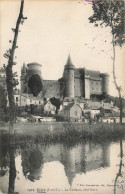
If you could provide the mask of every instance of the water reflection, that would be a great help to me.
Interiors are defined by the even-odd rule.
[[[9,170],[9,177],[8,192],[9,194],[14,193],[15,185],[16,172],[15,159],[15,146],[11,143],[13,142],[13,138],[12,137],[8,143],[1,146],[0,155],[0,176],[4,176],[7,175],[7,174]]]
[[[47,146],[38,144],[32,144],[30,147],[29,145],[22,149],[21,153],[23,172],[25,177],[33,181],[40,179],[42,171],[43,165],[45,163],[54,161],[58,161],[64,165],[65,173],[68,178],[69,184],[72,185],[72,182],[77,173],[87,173],[85,172],[90,171],[103,167],[108,167],[109,165],[109,157],[110,151],[109,153],[109,148],[105,143],[101,144],[96,144],[91,142],[86,144],[85,143],[77,145],[73,147],[68,146],[60,144],[52,145]]]
[[[16,172],[15,160],[15,156],[14,145],[10,145],[9,148],[9,162],[10,160],[9,165],[9,183],[8,192],[9,194],[14,193],[15,188],[15,184]]]
[[[8,145],[6,144],[4,145],[2,145],[0,151],[0,177],[4,176],[8,171],[9,163],[9,158]]]
[[[23,168],[23,173],[25,177],[29,179],[29,180],[34,182],[35,180],[39,180],[41,177],[41,173],[43,165],[43,156],[41,151],[34,143],[31,148],[27,147],[21,151],[22,164]]]
[[[108,142],[96,143],[91,141],[87,143],[84,142],[77,145],[71,146],[63,144],[59,144],[44,145],[32,142],[21,144],[8,146],[7,144],[1,145],[0,158],[0,169],[1,167],[0,176],[3,177],[8,177],[8,193],[14,193],[15,188],[19,191],[18,184],[20,181],[22,185],[25,181],[33,182],[37,183],[37,182],[43,180],[45,185],[45,179],[47,182],[49,178],[50,182],[54,179],[53,175],[51,178],[46,172],[48,167],[49,170],[53,168],[53,173],[57,174],[56,173],[57,169],[60,174],[58,178],[62,179],[61,174],[63,174],[63,180],[66,176],[70,188],[73,184],[74,179],[77,179],[78,175],[85,176],[88,178],[89,173],[94,177],[97,171],[103,172],[103,177],[105,173],[104,169],[109,169],[112,164],[112,158],[110,153],[112,153],[110,143]],[[114,180],[114,194],[116,194],[119,185],[118,181],[122,174],[123,158],[123,149],[122,140],[120,140],[120,154],[119,152],[120,160],[119,169]],[[15,158],[18,159],[18,164],[15,160]],[[18,174],[17,169],[21,172]],[[21,180],[22,176],[26,177]],[[19,176],[20,180],[16,181]],[[85,183],[85,179],[81,180]],[[9,178],[7,173],[9,172]],[[56,180],[56,183],[60,180]],[[15,187],[13,186],[17,183]],[[42,182],[39,183],[42,184]],[[66,180],[65,183],[66,185]]]

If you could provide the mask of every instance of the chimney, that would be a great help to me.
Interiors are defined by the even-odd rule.
[[[101,105],[102,103],[102,107],[104,107],[104,103],[102,99]]]

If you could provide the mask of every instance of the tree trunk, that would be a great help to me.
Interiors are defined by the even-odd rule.
[[[123,160],[122,162],[123,156],[123,151],[122,138],[120,138],[120,154],[119,155],[120,159],[119,170],[117,174],[116,173],[116,177],[114,181],[114,194],[116,194],[116,188],[118,183],[117,182],[119,177],[120,177],[124,174],[122,172]],[[121,183],[121,189],[123,189],[123,185]]]
[[[17,41],[19,29],[19,27],[21,23],[22,19],[26,19],[24,18],[23,17],[23,10],[24,0],[21,0],[21,3],[19,15],[16,23],[16,28],[14,29],[12,29],[14,33],[14,38],[12,43],[12,47],[9,51],[9,56],[8,54],[6,55],[8,59],[8,63],[6,69],[6,80],[8,96],[9,104],[9,111],[10,109],[9,118],[9,130],[12,135],[14,132],[13,126],[15,117],[15,107],[14,96],[13,89],[14,85],[13,72],[12,68],[14,64],[14,56],[15,50],[17,47]]]
[[[16,171],[15,160],[14,145],[8,145],[10,146],[9,149],[9,157],[10,161],[9,172],[9,181],[8,194],[14,194],[15,186]]]
[[[114,38],[114,34],[113,37],[113,44],[112,42],[113,46],[113,77],[115,86],[118,92],[118,94],[120,102],[120,108],[119,106],[120,110],[120,124],[122,124],[122,100],[121,93],[121,89],[118,85],[116,81],[115,70],[115,47]]]
[[[15,115],[14,114],[15,110],[13,109],[15,109],[14,96],[13,92],[12,77],[12,68],[8,65],[6,69],[6,78],[7,90],[8,94],[9,106],[9,131],[10,133],[14,133],[13,128],[14,119]]]

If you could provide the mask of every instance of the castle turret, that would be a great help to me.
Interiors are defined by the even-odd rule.
[[[105,94],[109,94],[109,75],[105,73],[101,73],[102,81],[102,93]]]
[[[85,75],[85,80],[84,84],[85,92],[85,99],[90,99],[90,75]]]
[[[37,96],[40,92],[41,90],[42,92],[42,76],[41,69],[42,65],[37,63],[31,63],[27,64],[27,69],[28,67],[27,72],[28,88],[28,93],[30,93],[30,92],[35,96]]]
[[[72,63],[71,61],[70,54],[67,61],[67,62],[64,69],[64,73],[65,87],[65,93],[66,91],[65,96],[68,97],[74,97],[74,77],[75,67]]]
[[[23,94],[24,90],[24,86],[25,88],[24,84],[25,82],[27,69],[25,63],[23,63],[23,65],[21,69],[21,75],[20,79],[21,83],[21,91]]]

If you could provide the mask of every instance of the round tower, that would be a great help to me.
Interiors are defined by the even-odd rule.
[[[68,97],[74,97],[74,77],[75,67],[72,63],[70,58],[70,54],[67,61],[67,62],[64,69],[64,73],[65,87],[65,92],[66,92],[65,96]]]
[[[27,76],[28,84],[27,82],[28,86],[28,90],[31,90],[27,92],[29,93],[30,92],[35,96],[37,96],[40,92],[42,89],[42,76],[41,69],[42,65],[37,63],[31,63],[27,64]]]
[[[105,73],[101,73],[102,81],[102,93],[105,94],[109,94],[109,75]]]

